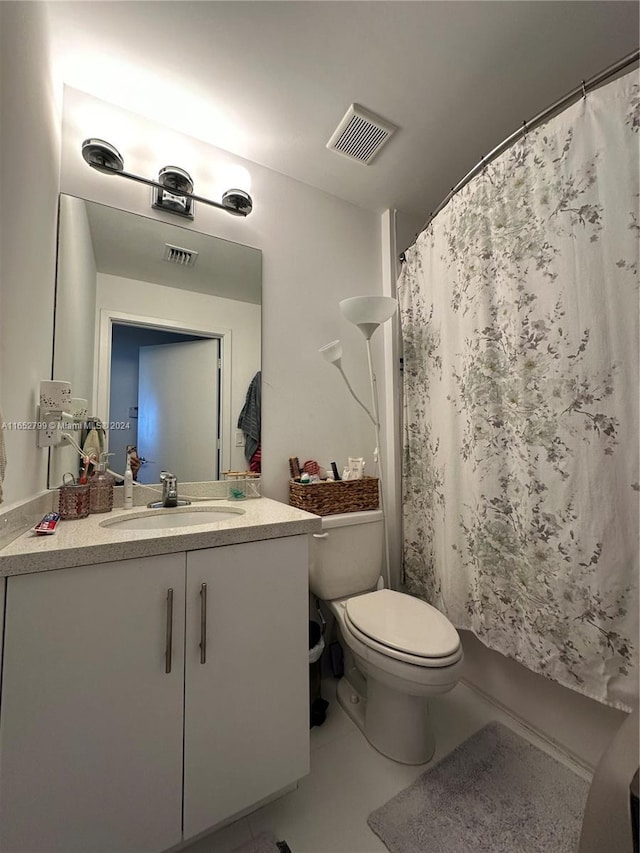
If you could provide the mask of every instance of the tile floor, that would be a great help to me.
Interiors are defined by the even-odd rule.
[[[300,781],[297,789],[231,825],[188,846],[180,853],[227,853],[267,828],[287,842],[293,853],[386,853],[387,849],[369,828],[366,821],[370,813],[408,785],[430,765],[404,766],[387,759],[371,747],[362,734],[335,701],[335,680],[323,681],[322,696],[330,701],[326,723],[311,730],[311,773]],[[436,737],[436,752],[432,761],[438,761],[487,723],[494,720],[504,723],[534,744],[569,766],[583,778],[590,779],[589,772],[579,766],[464,684],[460,683],[452,691],[431,702],[431,714]]]

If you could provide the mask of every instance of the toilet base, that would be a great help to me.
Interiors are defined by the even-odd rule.
[[[356,677],[351,680],[345,675],[337,684],[337,697],[339,705],[363,733],[371,745],[383,755],[402,764],[417,765],[429,762],[435,750],[435,739],[430,725],[428,701],[423,697],[410,696],[389,688],[372,678],[367,677],[365,689],[355,689],[353,682],[364,681],[356,669]]]

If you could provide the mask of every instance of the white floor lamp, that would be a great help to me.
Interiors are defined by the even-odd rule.
[[[385,547],[385,584],[391,589],[387,518],[384,506],[384,485],[382,455],[380,447],[380,433],[379,410],[376,379],[373,367],[370,340],[377,328],[392,317],[397,309],[397,300],[391,297],[377,296],[362,296],[344,299],[339,304],[344,317],[358,327],[364,336],[366,343],[373,413],[362,403],[353,390],[341,366],[342,348],[339,340],[334,341],[319,350],[327,360],[338,368],[351,394],[359,405],[365,410],[374,425],[375,435],[375,443],[374,460],[378,463],[380,508],[383,514]]]

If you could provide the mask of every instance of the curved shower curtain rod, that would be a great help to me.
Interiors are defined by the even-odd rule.
[[[555,113],[580,97],[586,97],[587,93],[620,71],[638,61],[640,57],[640,48],[632,52],[608,67],[598,74],[586,80],[528,121],[524,121],[522,125],[479,161],[451,190],[431,214],[414,239],[414,243],[417,238],[429,225],[435,217],[448,203],[454,195],[458,192],[490,162],[498,156],[520,137],[549,118]],[[403,251],[399,257],[401,262],[406,262],[405,254]]]

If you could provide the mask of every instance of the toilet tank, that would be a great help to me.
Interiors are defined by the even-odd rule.
[[[310,553],[310,573],[309,580],[311,592],[322,600],[329,601],[364,592],[375,588],[383,566],[384,530],[382,510],[355,512],[322,517],[322,534],[312,534]]]

